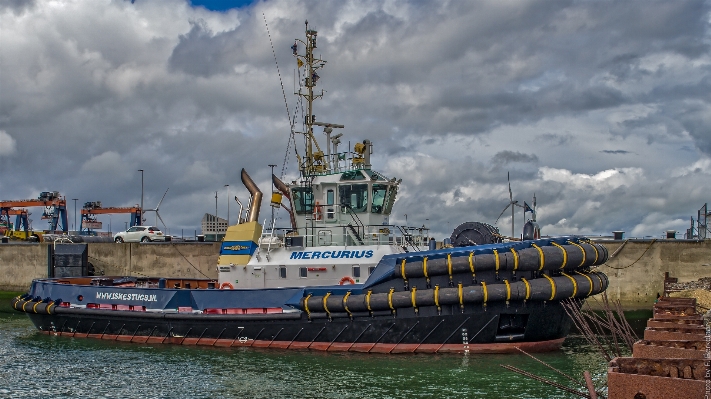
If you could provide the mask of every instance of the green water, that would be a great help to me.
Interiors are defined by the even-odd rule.
[[[89,339],[48,336],[37,332],[27,317],[21,314],[0,313],[0,398],[342,398],[570,398],[570,395],[503,369],[499,364],[509,364],[570,386],[565,379],[523,355],[388,355],[345,353],[331,353],[240,348],[228,349],[120,343]],[[604,384],[606,364],[581,338],[571,337],[565,343],[561,351],[537,355],[540,359],[573,376],[580,377],[584,370],[590,370],[597,386]]]

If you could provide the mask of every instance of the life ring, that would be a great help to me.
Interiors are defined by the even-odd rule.
[[[321,220],[323,216],[323,212],[322,207],[319,203],[319,201],[316,201],[314,206],[313,219],[316,220]]]
[[[343,285],[347,282],[352,285],[356,283],[355,282],[354,279],[348,276],[344,276],[346,277],[341,278],[339,282],[339,285]]]
[[[229,282],[222,282],[224,283],[220,284],[219,289],[234,289],[234,286]]]

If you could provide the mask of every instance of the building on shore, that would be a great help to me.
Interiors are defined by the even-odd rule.
[[[218,216],[206,213],[203,217],[201,223],[202,234],[205,241],[220,241],[224,238],[228,225],[228,223],[226,219],[218,217]]]

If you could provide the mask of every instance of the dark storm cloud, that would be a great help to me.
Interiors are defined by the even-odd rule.
[[[367,137],[375,143],[374,168],[404,180],[393,220],[426,222],[444,236],[462,221],[479,220],[492,223],[508,201],[506,171],[510,171],[514,199],[530,201],[536,192],[541,222],[554,232],[607,232],[618,228],[650,234],[708,199],[699,188],[709,181],[707,157],[711,156],[711,61],[708,2],[693,1],[576,2],[572,1],[490,2],[367,2],[268,1],[219,14],[176,0],[130,1],[73,1],[56,8],[49,2],[5,2],[0,5],[0,88],[0,167],[3,171],[1,198],[34,198],[40,191],[58,190],[70,197],[116,205],[134,205],[140,195],[140,169],[145,169],[146,203],[153,207],[170,186],[160,214],[174,228],[194,229],[204,212],[214,212],[214,190],[219,192],[218,212],[225,215],[228,183],[232,195],[247,196],[239,181],[239,171],[244,166],[265,192],[269,186],[269,164],[281,165],[287,154],[286,178],[295,178],[294,148],[285,154],[289,128],[279,78],[283,81],[291,118],[304,118],[292,96],[295,62],[289,48],[302,34],[306,18],[319,33],[318,54],[328,60],[317,89],[325,89],[325,99],[316,103],[316,119],[345,124],[343,148]],[[262,13],[267,19],[280,71],[278,75]]]
[[[187,35],[180,35],[180,41],[173,51],[168,61],[169,67],[174,71],[181,71],[193,75],[208,78],[218,73],[225,74],[230,72],[240,61],[240,55],[244,55],[243,42],[234,31],[224,32],[215,35],[206,25],[205,20],[191,21],[191,28]]]

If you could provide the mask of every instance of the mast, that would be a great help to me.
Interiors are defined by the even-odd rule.
[[[306,141],[306,156],[299,166],[304,177],[310,176],[321,173],[327,173],[331,171],[330,152],[329,144],[327,141],[328,156],[322,151],[313,133],[313,126],[322,126],[329,139],[332,128],[341,128],[345,126],[328,123],[317,122],[313,110],[313,101],[323,97],[324,91],[315,94],[314,89],[319,79],[317,71],[325,66],[326,61],[314,56],[314,50],[317,46],[317,31],[309,29],[307,20],[305,23],[305,41],[297,39],[292,47],[293,54],[297,59],[297,64],[300,68],[304,65],[306,74],[304,81],[305,93],[300,89],[296,94],[305,99],[307,104],[307,113],[304,118],[306,132],[299,132],[305,135]],[[305,46],[305,54],[298,54],[299,41]]]

